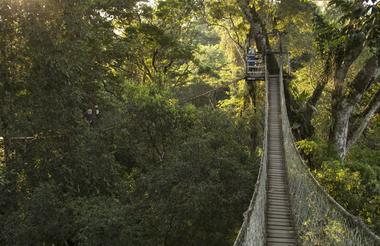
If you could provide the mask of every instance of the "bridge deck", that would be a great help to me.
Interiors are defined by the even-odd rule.
[[[279,82],[279,77],[271,77],[269,80],[269,116],[268,121],[269,125],[268,132],[268,185],[267,190],[268,194],[267,207],[267,216],[266,241],[268,246],[275,245],[297,245],[294,225],[291,213],[288,188],[287,177],[284,162],[284,151],[282,134],[280,101]]]

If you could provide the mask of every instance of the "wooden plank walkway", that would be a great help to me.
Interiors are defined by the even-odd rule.
[[[289,196],[287,178],[284,162],[284,152],[281,119],[279,78],[271,76],[269,80],[269,115],[268,122],[269,126],[268,130],[269,134],[268,139],[268,165],[267,212],[266,245],[271,246],[297,245],[295,230],[290,208]]]

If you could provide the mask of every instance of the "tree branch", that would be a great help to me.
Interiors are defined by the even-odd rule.
[[[233,28],[233,30],[237,39],[237,43],[241,44],[240,37],[239,39],[239,34],[237,30],[238,30],[237,26],[236,26],[232,16],[233,15],[229,14],[229,20]],[[241,45],[239,46],[243,49],[245,48]]]
[[[379,89],[373,98],[364,112],[364,117],[362,117],[357,127],[353,132],[347,143],[347,149],[348,149],[354,144],[355,144],[360,137],[370,121],[372,117],[380,107],[380,89]]]
[[[268,69],[270,74],[278,74],[279,70],[279,66],[277,61],[274,55],[271,51],[271,46],[269,42],[268,33],[266,28],[257,11],[254,6],[250,7],[250,0],[238,0],[239,7],[250,24],[250,30],[247,39],[247,48],[251,46],[253,40],[255,40],[256,46],[259,52],[263,54],[267,54],[267,59]]]
[[[247,0],[239,0],[238,2],[241,10],[250,24],[250,31],[248,35],[248,41],[247,46],[251,46],[252,39],[253,40],[257,40],[257,36],[258,37],[265,34],[262,32],[265,30],[264,26],[259,16],[254,7],[250,7],[250,2]],[[258,48],[260,52],[264,53],[265,47],[265,43],[260,41],[256,43],[257,47]]]
[[[173,65],[174,61],[174,59],[170,58],[168,63],[164,66],[163,71],[164,74],[166,74],[171,66]]]
[[[156,60],[158,53],[158,49],[155,49],[154,53],[153,54],[151,63],[155,73],[157,73]]]
[[[173,87],[177,87],[179,85],[183,83],[183,81],[181,81],[183,78],[189,74],[190,74],[189,70],[190,66],[191,65],[187,64],[185,69],[184,70],[181,74],[177,74],[177,78],[175,84],[174,83]]]
[[[364,48],[364,37],[361,35],[353,39],[352,37],[348,39],[344,45],[344,51],[343,58],[338,60],[340,61],[336,64],[336,67],[334,77],[334,87],[335,85],[334,93],[334,97],[339,97],[343,96],[344,92],[344,82],[347,75],[349,69],[353,63],[359,56]]]
[[[356,76],[349,86],[349,94],[347,95],[347,99],[350,104],[354,105],[358,103],[361,99],[364,93],[370,88],[372,84],[378,80],[376,77],[377,77],[380,71],[379,61],[376,53],[367,60],[365,64]]]
[[[141,59],[140,59],[142,67],[143,65],[143,70],[146,74],[151,80],[152,81],[153,81],[153,77],[151,72],[149,68],[145,62],[144,58],[143,58]]]
[[[316,87],[313,92],[312,96],[308,99],[307,103],[307,107],[309,107],[305,110],[310,110],[314,111],[314,109],[319,99],[320,98],[325,87],[328,82],[328,79],[331,73],[331,53],[329,53],[326,61],[324,65],[324,69],[319,81],[318,82]]]

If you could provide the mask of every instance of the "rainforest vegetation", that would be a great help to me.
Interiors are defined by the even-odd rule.
[[[249,46],[260,52],[268,52],[267,64],[270,74],[278,72],[278,63],[272,51],[278,51],[281,37],[282,49],[289,52],[290,71],[284,83],[288,113],[298,148],[311,171],[332,197],[352,214],[361,218],[376,234],[380,233],[380,1],[344,0],[320,1],[284,0],[278,1],[243,0],[0,0],[0,245],[233,245],[254,190],[263,150],[265,82],[248,83],[245,79],[245,59]]]

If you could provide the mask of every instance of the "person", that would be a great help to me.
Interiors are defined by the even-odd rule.
[[[87,122],[92,126],[93,126],[100,117],[100,111],[98,105],[96,105],[94,106],[94,110],[91,108],[89,108],[85,111],[84,116]]]
[[[248,52],[247,57],[247,64],[248,72],[253,72],[253,68],[255,65],[255,53],[253,48],[251,47]]]
[[[100,115],[100,111],[98,105],[95,105],[95,114],[96,118],[99,118]]]
[[[93,112],[91,108],[89,108],[89,110],[88,108],[84,114],[84,116],[88,123],[91,124],[93,123]]]

